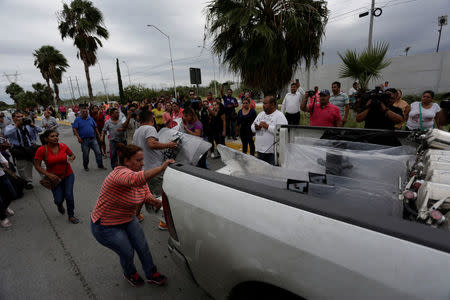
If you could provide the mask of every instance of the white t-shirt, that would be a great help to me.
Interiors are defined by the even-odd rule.
[[[290,114],[294,114],[299,112],[300,111],[300,107],[302,94],[297,91],[296,93],[287,93],[285,97],[282,104],[282,109],[280,110],[284,113],[285,112]]]
[[[357,93],[357,90],[352,87],[352,88],[349,89],[348,94],[349,97],[353,97],[354,96],[352,95]]]
[[[255,120],[251,126],[252,132],[256,133],[255,140],[255,145],[256,151],[263,153],[274,153],[274,147],[275,133],[276,125],[287,125],[288,123],[286,118],[282,112],[275,110],[274,112],[268,115],[263,111],[259,113]],[[262,128],[256,132],[255,125],[259,125],[263,121],[270,125],[267,129]]]
[[[432,108],[426,109],[422,106],[420,100],[419,102],[415,102],[411,104],[411,110],[407,122],[406,127],[410,129],[420,129],[420,109],[422,113],[422,125],[423,129],[429,129],[433,128],[434,120],[436,115],[441,109],[437,103],[433,103]]]
[[[163,158],[163,152],[160,150],[150,149],[147,143],[147,138],[153,138],[158,140],[158,135],[155,127],[148,125],[144,125],[137,128],[133,136],[133,144],[138,146],[143,149],[144,157],[144,169],[147,170],[161,165]]]

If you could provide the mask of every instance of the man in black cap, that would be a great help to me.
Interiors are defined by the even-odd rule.
[[[315,101],[307,105],[308,95],[305,96],[301,104],[301,110],[310,113],[310,126],[333,127],[341,127],[343,125],[339,107],[330,103],[329,104],[330,94],[329,90],[324,89],[320,91],[319,96],[320,96],[319,101]]]

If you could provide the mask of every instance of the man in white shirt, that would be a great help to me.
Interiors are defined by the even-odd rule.
[[[287,93],[282,103],[282,108],[281,110],[285,115],[289,125],[299,125],[300,119],[300,106],[302,98],[304,94],[304,92],[300,87],[301,91],[297,88],[297,84],[292,82],[290,89],[290,93]],[[303,94],[300,92],[303,91]]]
[[[263,107],[264,111],[260,112],[251,126],[252,131],[256,133],[255,140],[255,146],[258,158],[270,164],[275,165],[274,145],[276,125],[287,125],[288,123],[286,118],[283,113],[277,110],[277,102],[274,96],[266,96],[263,101]]]

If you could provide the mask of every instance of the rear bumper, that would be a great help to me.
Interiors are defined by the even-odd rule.
[[[185,257],[176,247],[175,243],[171,237],[169,237],[168,243],[168,247],[169,253],[172,259],[179,269],[181,269],[186,275],[188,277],[194,282],[198,285],[195,279],[187,261]]]

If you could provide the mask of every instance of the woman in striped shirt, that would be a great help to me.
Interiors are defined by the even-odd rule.
[[[145,283],[138,273],[134,264],[134,250],[138,253],[148,282],[163,285],[167,279],[164,275],[158,273],[143,231],[135,216],[137,208],[145,202],[159,209],[162,203],[152,195],[147,185],[147,181],[164,171],[170,163],[174,163],[174,160],[168,160],[158,167],[143,171],[144,159],[143,149],[135,145],[125,145],[119,144],[119,158],[120,166],[116,167],[106,178],[103,183],[95,208],[91,215],[91,230],[96,240],[101,244],[117,253],[120,258],[120,262],[124,272],[124,276],[132,286],[139,286]]]

